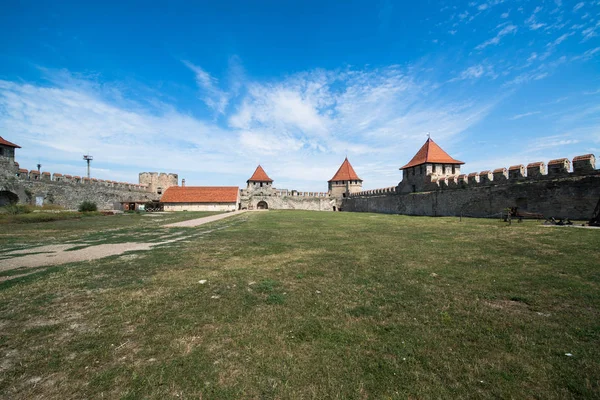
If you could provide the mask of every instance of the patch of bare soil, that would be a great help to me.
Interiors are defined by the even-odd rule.
[[[122,254],[131,251],[146,251],[157,245],[165,244],[185,239],[181,237],[160,242],[148,243],[139,243],[133,242],[129,243],[107,244],[96,245],[77,250],[67,251],[71,248],[77,247],[78,245],[69,244],[44,246],[10,252],[5,254],[6,257],[21,255],[20,257],[9,258],[0,260],[0,271],[5,271],[23,267],[30,268],[68,263],[86,261]]]

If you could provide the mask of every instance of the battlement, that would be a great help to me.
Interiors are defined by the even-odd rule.
[[[372,196],[385,195],[396,194],[398,193],[397,188],[398,187],[393,186],[395,187],[389,187],[385,188],[377,189],[362,191],[354,193],[350,193],[349,197],[357,197]]]
[[[429,191],[444,188],[452,188],[516,183],[522,181],[541,180],[561,178],[572,176],[591,174],[600,174],[600,171],[595,169],[595,156],[591,154],[574,157],[573,162],[566,158],[562,158],[551,160],[546,165],[543,161],[530,163],[526,167],[522,164],[512,166],[507,169],[503,167],[494,169],[493,171],[487,170],[479,172],[473,172],[467,175],[451,176],[440,177],[434,176],[428,176],[429,180],[425,183],[425,191]],[[403,185],[402,181],[399,186]],[[573,168],[571,171],[571,164]]]
[[[82,178],[78,176],[64,175],[60,173],[40,172],[36,170],[29,170],[20,168],[15,172],[15,177],[20,180],[27,181],[36,181],[65,184],[86,185],[94,185],[100,187],[110,187],[135,191],[141,191],[145,192],[149,191],[148,186],[143,184],[137,184],[98,179],[94,178],[90,179],[86,177]]]
[[[167,189],[170,187],[179,185],[178,174],[161,172],[140,172],[139,175],[139,183],[146,186],[150,192],[156,193],[160,196]]]

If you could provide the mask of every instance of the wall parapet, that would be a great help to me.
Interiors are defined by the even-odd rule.
[[[600,170],[595,170],[595,156],[591,154],[574,157],[572,165],[568,158],[562,158],[551,160],[546,165],[543,161],[530,163],[526,167],[522,164],[514,165],[508,168],[503,167],[479,172],[473,172],[466,175],[438,177],[436,176],[429,176],[429,180],[425,186],[426,191],[442,189],[472,187],[488,185],[509,184],[525,181],[558,179],[572,176],[591,175],[600,174]],[[571,165],[573,166],[572,172]]]
[[[26,181],[41,181],[47,183],[86,185],[95,185],[101,187],[110,187],[135,191],[148,192],[149,190],[148,185],[119,182],[94,178],[81,177],[58,173],[42,172],[35,170],[29,170],[21,168],[18,168],[15,173],[15,177],[19,180]]]
[[[398,193],[398,189],[395,185],[394,187],[389,187],[385,188],[368,190],[352,193],[349,194],[349,197],[355,197],[376,196],[385,195],[396,194]]]

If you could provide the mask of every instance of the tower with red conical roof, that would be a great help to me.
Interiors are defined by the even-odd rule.
[[[362,179],[358,177],[347,157],[346,158],[334,176],[328,182],[328,189],[331,197],[342,198],[348,197],[349,194],[362,191]]]
[[[255,171],[251,177],[247,181],[247,190],[254,190],[263,188],[264,189],[268,189],[272,188],[273,181],[267,174],[264,170],[261,165],[258,165]]]
[[[0,169],[8,171],[11,173],[18,169],[18,163],[15,162],[15,150],[18,148],[22,148],[18,145],[3,139],[0,135],[0,164],[2,164]]]
[[[460,167],[464,162],[454,159],[430,138],[429,138],[412,159],[407,164],[400,168],[403,172],[403,178],[400,184],[400,191],[404,193],[423,191],[431,178],[450,177],[460,175]]]

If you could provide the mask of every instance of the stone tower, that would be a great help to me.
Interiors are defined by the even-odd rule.
[[[252,176],[247,181],[247,190],[250,191],[263,189],[264,190],[272,188],[273,181],[266,173],[262,167],[259,164]]]
[[[362,179],[359,178],[346,156],[344,161],[332,179],[328,181],[329,196],[337,198],[343,198],[348,197],[349,194],[362,191]]]
[[[15,173],[18,169],[18,165],[15,161],[15,149],[20,148],[21,147],[4,139],[0,136],[0,170],[4,171],[10,174]]]
[[[429,138],[408,164],[400,168],[403,172],[403,179],[399,186],[401,193],[406,193],[423,191],[425,186],[431,178],[436,178],[456,176],[460,175],[460,167],[464,162],[454,159],[430,138]]]
[[[143,185],[147,185],[150,192],[155,193],[159,196],[163,194],[166,189],[172,186],[178,186],[178,174],[168,173],[147,172],[143,172],[139,174],[139,183]]]

